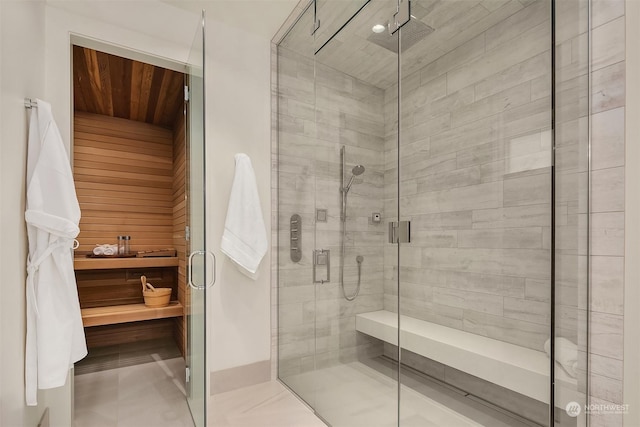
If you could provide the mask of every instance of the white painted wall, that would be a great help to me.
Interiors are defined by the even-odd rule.
[[[13,1],[5,0],[0,3],[0,56],[1,60],[0,73],[1,90],[0,113],[0,269],[0,341],[0,425],[8,427],[36,426],[46,406],[51,406],[50,414],[51,426],[70,426],[71,390],[69,386],[38,393],[38,407],[26,407],[24,401],[24,353],[26,326],[26,311],[25,292],[27,241],[24,217],[27,132],[27,114],[23,101],[25,97],[41,97],[44,92],[44,49],[45,1]]]
[[[270,37],[227,25],[208,15],[207,20],[206,120],[207,134],[207,210],[208,248],[214,251],[218,260],[218,282],[208,296],[208,361],[211,372],[270,359],[270,296],[269,253],[263,260],[258,281],[254,281],[241,274],[219,250],[234,169],[234,153],[243,152],[251,156],[259,185],[259,190],[266,226],[270,225]],[[107,1],[87,2],[81,1],[49,1],[47,6],[46,95],[59,115],[60,131],[66,140],[70,135],[71,104],[70,89],[70,32],[179,61],[186,61],[199,14],[150,0],[134,5]],[[280,26],[281,18],[271,23],[274,32]],[[172,29],[168,36],[165,30],[170,16]],[[246,18],[257,20],[261,16],[257,14]],[[127,13],[125,21],[118,19]],[[263,2],[263,7],[268,7],[269,2]]]
[[[210,329],[211,334],[209,352],[212,372],[270,359],[270,252],[265,256],[260,267],[258,280],[254,281],[240,273],[230,260],[220,252],[220,241],[224,228],[229,196],[235,168],[234,155],[242,151],[251,158],[256,175],[267,235],[271,237],[270,226],[270,39],[253,34],[209,19],[207,30],[206,94],[207,158],[207,213],[208,246],[217,256],[218,274],[217,283],[209,294]]]
[[[23,403],[23,372],[25,321],[24,278],[27,246],[24,222],[24,171],[26,159],[26,114],[22,102],[24,97],[40,97],[50,102],[64,140],[70,145],[72,111],[70,38],[73,33],[181,62],[186,61],[199,16],[159,1],[129,2],[101,1],[38,1],[2,0],[0,10],[2,42],[0,76],[2,83],[0,181],[1,248],[0,269],[3,279],[0,283],[0,381],[1,405],[0,426],[35,426],[46,403],[53,404],[52,425],[70,425],[71,387],[66,387],[42,394],[40,407],[28,410]],[[266,225],[270,226],[270,76],[269,37],[229,26],[209,16],[207,43],[207,118],[208,228],[210,232],[208,246],[218,255],[218,282],[207,300],[210,312],[208,360],[210,369],[214,371],[270,359],[270,295],[269,254],[262,262],[259,279],[254,281],[239,273],[219,251],[221,237],[234,170],[234,153],[245,152],[251,157],[259,184],[259,191]],[[272,23],[275,32],[281,22],[279,18]],[[247,19],[260,19],[259,13]]]

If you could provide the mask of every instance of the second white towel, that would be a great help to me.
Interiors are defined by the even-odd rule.
[[[573,378],[577,378],[578,356],[577,345],[568,339],[561,337],[555,339],[556,348],[555,346],[556,362]],[[544,344],[544,350],[550,358],[550,341],[548,338]]]
[[[241,267],[243,272],[254,279],[261,261],[268,249],[267,235],[254,172],[250,159],[246,154],[240,153],[235,155],[236,168],[227,213],[224,232],[221,243],[221,251]]]

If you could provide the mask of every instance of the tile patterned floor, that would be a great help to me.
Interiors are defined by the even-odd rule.
[[[212,396],[208,413],[209,420],[208,425],[214,427],[327,427],[324,423],[315,416],[312,411],[279,382],[272,381]]]
[[[180,358],[164,360],[158,358],[155,362],[76,375],[74,384],[75,400],[75,427],[194,427],[186,401],[184,385],[184,360]],[[326,427],[307,406],[276,380],[217,395],[212,398],[208,410],[208,425],[214,427]]]
[[[285,379],[285,383],[303,397],[333,427],[396,427],[398,422],[398,390],[396,381],[378,370],[358,362],[354,362],[293,376]],[[405,427],[523,427],[532,425],[510,417],[435,383],[422,383],[415,389],[402,385],[401,390],[400,426]]]
[[[184,379],[184,362],[182,358],[163,360],[158,358],[154,362],[76,375],[75,380],[75,427],[194,427],[185,398]],[[287,383],[302,395],[334,427],[392,427],[397,425],[397,389],[395,381],[377,370],[363,364],[355,362],[288,378]],[[272,381],[212,396],[208,409],[208,426],[213,427],[327,427],[313,411],[278,381]],[[461,403],[460,397],[436,386],[427,386],[420,392],[402,386],[401,426],[406,427],[511,427],[523,425],[501,414],[493,413],[477,403]]]
[[[88,356],[83,359],[74,365],[76,375],[86,374],[87,373],[101,371],[153,362],[159,359],[171,359],[181,357],[180,351],[172,338],[164,339],[144,340],[131,343],[94,348],[90,348]]]
[[[192,427],[193,424],[185,398],[184,379],[184,360],[179,358],[165,360],[159,359],[155,362],[83,374],[75,376],[74,391],[75,418],[75,427]]]
[[[398,394],[396,381],[358,362],[336,366],[295,376],[286,381],[293,389],[300,392],[333,427],[392,427],[397,425],[398,407]],[[482,425],[449,409],[445,406],[414,391],[403,387],[402,396],[401,426],[438,427],[443,426],[452,427],[478,427]]]

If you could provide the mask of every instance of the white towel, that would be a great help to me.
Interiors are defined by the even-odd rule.
[[[555,341],[556,362],[560,364],[566,373],[573,378],[577,378],[578,354],[577,345],[568,339],[559,336]],[[547,339],[544,345],[544,349],[548,357],[550,357],[550,339]]]
[[[104,255],[110,256],[117,255],[118,253],[118,249],[117,245],[103,245],[103,251]]]
[[[252,167],[250,158],[244,153],[235,154],[236,169],[230,197],[224,231],[221,243],[221,250],[240,267],[242,272],[255,280],[257,271],[261,261],[268,249],[268,241],[254,171]]]
[[[96,245],[96,246],[93,250],[93,254],[98,256],[103,255],[112,256],[117,254],[118,250],[118,249],[117,245],[103,244],[99,244],[101,245]]]

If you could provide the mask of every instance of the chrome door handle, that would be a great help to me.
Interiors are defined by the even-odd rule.
[[[192,252],[189,256],[188,261],[188,268],[187,273],[188,283],[191,288],[195,290],[202,290],[207,289],[211,287],[215,284],[216,280],[217,271],[216,258],[212,252],[208,251],[197,250]],[[197,255],[205,255],[211,259],[213,267],[213,272],[212,277],[208,280],[206,284],[202,286],[197,285],[193,283],[192,264],[193,266],[192,259]],[[206,262],[205,267],[206,269]]]

